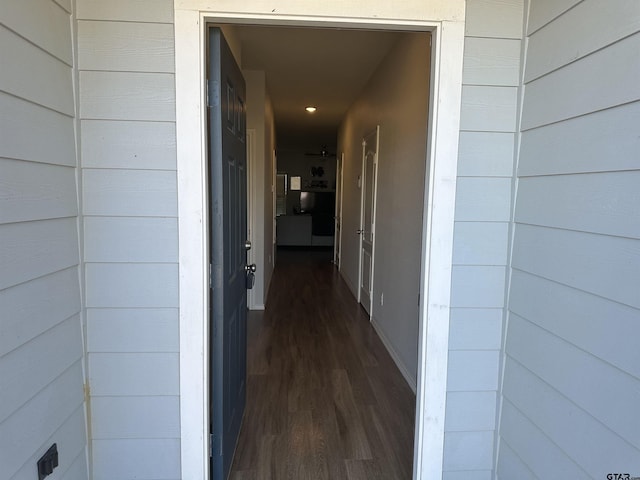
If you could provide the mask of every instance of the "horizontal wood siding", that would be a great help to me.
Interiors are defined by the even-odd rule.
[[[505,284],[512,202],[512,177],[514,173],[514,156],[524,2],[519,0],[468,0],[467,5],[461,118],[455,219],[449,351],[448,391],[446,408],[444,479],[493,478],[498,387],[505,301]]]
[[[71,30],[69,26],[69,17],[70,9],[65,10],[52,0],[25,0],[18,2],[5,2],[2,7],[2,23],[23,38],[70,66],[73,62],[72,41]]]
[[[176,170],[176,138],[175,123],[167,122],[148,122],[134,121],[84,120],[80,123],[84,142],[82,146],[82,160],[84,168],[154,170]]]
[[[526,465],[507,443],[506,443],[501,439],[498,446],[500,454],[497,460],[497,468],[500,473],[501,471],[501,478],[516,478],[524,480],[536,480],[536,476]]]
[[[484,471],[492,469],[493,465],[493,446],[494,434],[493,430],[485,431],[447,432],[444,445],[445,459],[443,467],[444,471]]]
[[[178,394],[178,353],[122,353],[92,353],[90,357],[90,378],[92,385],[92,393],[97,396],[162,396]],[[119,367],[117,376],[113,374],[115,367]]]
[[[522,36],[523,12],[523,3],[512,0],[467,0],[466,8],[465,29],[465,37],[473,37],[503,39],[513,39],[520,40]]]
[[[452,278],[452,289],[451,302],[453,308],[502,308],[504,305],[504,287],[505,267],[495,266],[459,265],[453,267]]]
[[[78,68],[82,70],[103,70],[130,72],[155,72],[174,73],[174,67],[173,26],[169,24],[150,24],[140,29],[140,24],[132,22],[112,22],[78,21],[78,42],[84,45],[78,60]]]
[[[585,232],[601,233],[640,239],[640,188],[640,171],[609,172],[573,175],[538,176],[519,179],[519,204],[516,221],[520,223],[563,228]],[[545,192],[544,196],[539,195],[541,191]]]
[[[640,243],[635,239],[585,233],[553,228],[519,225],[515,233],[513,264],[515,268],[594,294],[634,307],[640,307],[640,296],[638,296],[638,283],[640,279]],[[618,275],[621,279],[619,283],[610,281],[611,275]]]
[[[173,2],[165,0],[160,1],[156,0],[114,0],[107,2],[100,0],[80,0],[77,5],[77,18],[83,20],[136,22],[140,22],[152,24],[157,23],[173,23]]]
[[[475,470],[465,471],[449,471],[443,472],[442,480],[491,480],[493,477],[493,471],[488,469],[489,470],[479,470]]]
[[[519,316],[512,314],[509,340],[507,344],[507,353],[551,387],[568,398],[584,410],[591,414],[637,449],[640,445],[640,416],[628,414],[640,400],[640,393],[637,389],[637,379],[616,367],[608,364],[551,333],[544,330]],[[608,408],[612,399],[605,392],[616,392],[615,408]],[[545,355],[539,355],[539,345],[545,345]],[[588,371],[590,375],[577,375],[581,369]],[[598,394],[594,392],[594,384]]]
[[[470,265],[503,266],[506,264],[508,251],[508,225],[504,222],[461,222],[456,223],[455,230],[455,234],[459,241],[454,245],[453,258],[453,265]]]
[[[489,176],[496,177],[510,177],[513,171],[514,137],[513,133],[495,132],[481,132],[465,131],[460,133],[459,143],[458,176],[463,177]]]
[[[84,477],[86,470],[86,453],[84,450],[76,456],[71,465],[61,476],[61,480],[73,480],[85,478]],[[84,421],[84,415],[83,418]]]
[[[630,103],[574,118],[529,130],[522,133],[522,146],[519,159],[518,170],[518,177],[543,175],[599,172],[626,171],[636,169],[638,165],[638,153],[640,149],[640,138],[637,134],[637,126],[640,122],[640,109],[636,103]]]
[[[88,308],[150,308],[157,307],[178,308],[178,299],[177,292],[178,282],[177,278],[178,270],[177,264],[139,263],[87,263],[85,268],[87,285],[86,302]]]
[[[111,480],[115,478],[131,478],[143,480],[174,480],[180,478],[180,465],[174,458],[180,447],[180,439],[135,439],[101,440],[93,440],[94,450],[93,458],[94,464],[94,480]],[[117,463],[114,459],[118,459]]]
[[[583,0],[538,0],[534,8],[530,8],[526,30],[528,36],[545,25],[549,23],[578,3],[579,3]]]
[[[526,94],[524,99],[522,125],[525,130],[584,115],[615,106],[636,101],[640,95],[640,84],[637,80],[640,76],[640,34],[635,34],[544,76],[526,84]]]
[[[94,479],[130,478],[175,480],[180,478],[178,365],[178,285],[176,151],[174,66],[173,1],[113,1],[77,0],[80,113],[84,221],[83,227],[87,317],[87,345],[92,408],[92,455]]]
[[[171,352],[178,352],[178,310],[166,308],[99,309],[93,308],[88,312],[89,322],[92,326],[87,340],[89,350],[98,353],[136,352],[151,353],[156,351]],[[118,336],[111,335],[111,329],[119,332]],[[147,335],[150,330],[155,331],[153,336]]]
[[[496,402],[496,392],[488,391],[470,392],[466,391],[464,392],[449,392],[447,398],[447,408],[454,412],[458,412],[458,415],[448,415],[446,421],[446,427],[448,431],[468,431],[470,428],[478,431],[489,431],[493,430],[495,426]]]
[[[0,247],[0,270],[4,273],[0,279],[0,288],[6,288],[77,265],[78,259],[77,233],[76,220],[72,218],[32,222],[25,222],[0,225],[0,234],[4,240]]]
[[[76,327],[79,322],[78,316],[74,315],[31,341],[31,348],[18,348],[10,352],[3,357],[2,367],[3,383],[3,398],[0,407],[1,418],[7,418],[24,403],[24,398],[31,398],[41,390],[43,383],[52,378],[56,378],[82,356],[82,352],[79,329]],[[46,345],[63,345],[67,343],[67,348],[58,350],[50,352]],[[37,371],[33,371],[32,365],[38,365]],[[80,382],[78,388],[82,388]]]
[[[517,270],[513,272],[511,291],[511,311],[523,318],[536,319],[536,324],[554,335],[585,351],[590,352],[604,361],[636,377],[640,377],[640,353],[636,347],[637,343],[635,336],[638,318],[637,309],[554,281],[529,273]],[[544,298],[544,302],[526,302],[529,296]]]
[[[72,70],[70,66],[3,26],[0,26],[0,43],[3,47],[0,51],[0,65],[11,65],[12,68],[4,68],[0,81],[0,90],[13,95],[70,116],[74,116],[74,104],[72,82]]]
[[[83,343],[81,325],[81,294],[79,278],[78,203],[76,141],[74,126],[75,107],[73,77],[72,19],[69,4],[66,9],[52,0],[27,0],[18,2],[3,2],[0,10],[0,170],[0,478],[11,480],[34,479],[36,462],[52,443],[57,443],[60,455],[55,478],[87,479],[83,359]]]
[[[14,160],[4,159],[0,165],[0,201],[3,207],[0,213],[0,224],[70,217],[76,217],[78,213],[76,190],[76,169],[68,166],[50,165]]]
[[[638,0],[616,0],[611,2],[609,8],[603,9],[600,0],[584,0],[580,5],[570,10],[547,25],[529,36],[528,43],[527,63],[525,73],[525,81],[528,82],[597,51],[603,44],[609,45],[637,32],[640,25],[638,18]],[[594,18],[598,18],[598,24],[594,25]],[[594,28],[598,28],[598,34],[594,35]]]
[[[0,303],[3,308],[3,317],[0,323],[1,332],[0,337],[0,356],[10,352],[30,340],[34,339],[43,332],[50,330],[62,319],[68,319],[80,311],[80,293],[78,289],[71,289],[67,287],[77,281],[77,269],[75,265],[70,268],[37,278],[0,291]]]
[[[499,350],[501,346],[501,334],[503,312],[501,308],[455,308],[451,314],[450,325],[450,350]]]
[[[69,370],[55,380],[60,391],[54,393],[48,388],[43,389],[38,398],[24,406],[15,416],[19,426],[14,422],[8,421],[0,426],[0,437],[1,441],[0,459],[5,472],[18,467],[16,472],[10,479],[27,480],[37,478],[35,463],[54,442],[59,446],[59,464],[54,473],[61,478],[77,480],[88,478],[86,455],[86,436],[78,433],[85,431],[86,426],[84,405],[78,405],[74,398],[82,394],[81,384],[76,379],[82,376],[81,362],[76,362]],[[42,443],[43,447],[36,449],[27,457],[20,453],[33,447],[33,443]],[[53,414],[64,418],[64,422],[57,427],[50,420]],[[43,440],[38,440],[32,432],[38,431]],[[14,436],[12,429],[20,432]],[[33,429],[25,432],[26,427]]]
[[[81,119],[171,121],[175,121],[175,106],[174,75],[164,73],[92,71],[80,71],[80,93],[82,101],[80,107]]]
[[[85,260],[92,263],[125,262],[177,262],[177,222],[175,218],[155,217],[122,217],[92,216],[85,219],[84,228],[86,248],[85,253]],[[157,238],[163,238],[164,242],[158,242]]]
[[[74,137],[74,121],[71,117],[31,102],[0,92],[0,110],[3,114],[0,118],[0,134],[1,156],[8,159],[14,159],[76,167],[75,144],[67,139]]]
[[[131,397],[106,396],[93,398],[92,409],[95,421],[92,426],[92,438],[97,439],[123,438],[132,439],[159,438],[180,438],[179,405],[179,398],[175,396],[147,396]],[[158,418],[163,418],[164,422],[158,422]]]
[[[116,169],[104,169],[88,168],[83,170],[83,199],[85,215],[141,217],[177,217],[177,197],[176,176],[174,171],[159,171]]]
[[[554,2],[537,0],[531,2],[524,97],[522,142],[519,160],[508,325],[497,475],[501,478],[606,478],[608,473],[627,472],[634,477],[640,473],[640,421],[636,411],[640,398],[640,353],[636,345],[640,334],[640,219],[638,215],[640,175],[638,124],[640,117],[640,9],[637,2],[622,0],[606,3],[591,0]]]
[[[464,49],[463,72],[466,83],[472,85],[514,86],[519,84],[520,64],[520,40],[507,41],[501,38],[466,37]]]
[[[456,221],[495,222],[507,222],[510,217],[511,179],[507,177],[503,178],[491,177],[458,177],[458,189],[456,193]]]

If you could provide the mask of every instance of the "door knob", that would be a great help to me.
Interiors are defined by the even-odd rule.
[[[361,229],[357,229],[359,230],[356,230],[357,235],[358,234],[361,234],[365,231]]]
[[[252,272],[252,273],[256,272],[256,264],[254,263],[255,264],[245,265],[245,271],[248,272]]]

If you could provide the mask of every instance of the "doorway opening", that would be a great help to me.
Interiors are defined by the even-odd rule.
[[[270,319],[276,307],[279,318],[296,314],[266,303],[273,267],[278,275],[278,266],[267,259],[270,217],[275,215],[277,256],[289,264],[297,261],[308,269],[315,264],[319,271],[330,262],[335,236],[338,179],[337,150],[346,165],[346,188],[341,191],[349,206],[344,219],[344,267],[340,272],[410,388],[416,393],[420,263],[415,261],[421,256],[425,165],[428,126],[431,35],[427,32],[302,28],[224,24],[216,25],[235,48],[235,57],[246,79],[248,130],[253,132],[251,184],[252,209],[247,216],[255,222],[249,226],[252,259],[257,265],[259,280],[251,293],[259,297],[257,303]],[[381,204],[380,215],[376,215],[379,168]],[[240,450],[241,468],[251,469],[251,463]],[[267,152],[275,148],[278,154],[275,165],[270,164]],[[271,194],[282,211],[269,212]],[[301,389],[273,378],[272,383],[282,384],[284,389]],[[358,379],[363,384],[377,383],[372,376]],[[331,290],[310,281],[308,289]],[[381,240],[375,244],[376,224],[380,224]],[[300,279],[302,283],[316,277],[314,273]],[[273,169],[280,184],[271,184]],[[309,113],[304,106],[313,103],[315,111]],[[378,458],[379,463],[392,464],[391,459]],[[257,446],[245,444],[242,449],[257,450]],[[250,386],[256,372],[248,372]],[[321,383],[334,387],[323,375]],[[322,307],[317,305],[309,307],[309,313]],[[247,413],[253,412],[250,398]],[[331,342],[327,341],[327,351],[332,351]],[[412,450],[412,442],[402,450]]]
[[[435,34],[431,97],[440,99],[437,107],[431,102],[430,118],[432,127],[425,162],[428,168],[423,241],[421,257],[420,319],[417,415],[414,476],[441,472],[446,378],[446,355],[453,213],[455,166],[459,113],[463,28],[454,22],[445,33],[440,20],[378,24],[382,28],[400,27],[410,30],[432,30]],[[203,384],[208,375],[202,359],[207,352],[206,338],[207,326],[203,320],[207,308],[206,287],[207,283],[205,246],[206,240],[206,208],[202,163],[193,162],[193,158],[203,158],[203,125],[202,102],[193,99],[203,98],[202,71],[203,64],[198,45],[202,45],[202,26],[209,15],[197,9],[176,10],[176,71],[179,207],[180,221],[181,413],[182,458],[183,477],[206,478],[208,448],[202,433],[206,418],[207,393]],[[315,25],[324,21],[328,25],[361,26],[349,19],[336,22],[335,17],[324,19],[313,17],[293,20],[298,25]],[[282,24],[288,21],[275,16],[259,20],[273,24]],[[245,17],[234,14],[229,17],[214,19],[218,21],[234,18],[246,21]],[[446,63],[441,62],[442,53],[448,54]],[[435,195],[440,200],[436,206],[432,201]],[[429,321],[429,338],[424,334]],[[426,418],[430,418],[430,428],[426,428]],[[422,395],[428,386],[429,396]],[[438,242],[431,241],[437,234]],[[427,348],[431,342],[435,348]]]

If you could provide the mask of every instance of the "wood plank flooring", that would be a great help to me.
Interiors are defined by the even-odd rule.
[[[362,310],[329,260],[330,254],[313,252],[279,251],[265,312],[249,312],[247,406],[230,478],[234,480],[259,479],[315,479],[410,479],[412,475],[415,396],[397,369]]]

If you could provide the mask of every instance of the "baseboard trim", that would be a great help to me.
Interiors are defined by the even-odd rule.
[[[382,329],[373,316],[371,318],[371,323],[382,342],[391,356],[403,377],[415,395],[417,391],[417,386],[416,379],[412,377],[412,376],[393,347],[389,339],[387,338]]]
[[[264,311],[265,309],[265,305],[263,304],[256,304],[258,305],[253,305],[249,307],[249,310],[254,311]]]
[[[357,288],[355,287],[355,283],[353,283],[349,277],[340,269],[339,270],[340,275],[347,285],[352,294],[356,300],[357,303],[358,295]]]

